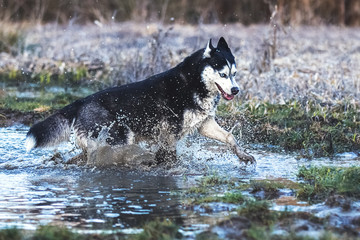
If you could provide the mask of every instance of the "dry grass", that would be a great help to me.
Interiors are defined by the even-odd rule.
[[[47,25],[28,29],[24,36],[23,50],[17,57],[1,54],[0,72],[5,73],[20,71],[32,75],[39,73],[55,73],[74,72],[78,78],[84,78],[89,82],[101,82],[103,87],[141,80],[148,76],[165,70],[177,64],[190,53],[205,46],[208,39],[212,38],[216,41],[220,36],[224,36],[228,41],[236,58],[239,72],[237,79],[241,86],[241,94],[238,99],[244,101],[255,101],[259,100],[274,103],[283,103],[291,98],[303,101],[315,100],[321,103],[333,105],[345,100],[350,104],[359,103],[360,80],[360,31],[356,28],[343,28],[326,26],[314,27],[284,27],[276,33],[276,53],[270,58],[267,68],[261,71],[254,70],[253,65],[263,58],[264,50],[260,44],[267,38],[272,45],[274,40],[273,33],[270,27],[261,25],[246,27],[237,24],[231,25],[202,25],[194,26],[174,25],[170,28],[159,24],[142,24],[131,22],[118,24],[81,26],[77,25],[69,26]]]

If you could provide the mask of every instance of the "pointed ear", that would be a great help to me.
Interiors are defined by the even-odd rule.
[[[214,49],[213,44],[212,46],[211,38],[208,42],[206,47],[204,51],[203,58],[210,58],[211,56],[211,51],[215,50]]]
[[[222,37],[221,37],[218,42],[217,48],[220,49],[218,48],[229,49],[228,45],[224,38]]]

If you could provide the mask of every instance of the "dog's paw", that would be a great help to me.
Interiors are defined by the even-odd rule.
[[[256,161],[254,157],[242,151],[238,148],[236,148],[235,151],[236,155],[238,156],[239,160],[247,165],[249,164],[251,165],[255,165],[256,163]]]
[[[250,155],[246,154],[243,154],[241,157],[239,156],[240,161],[244,162],[247,166],[249,164],[251,165],[256,164],[256,161],[254,157]]]

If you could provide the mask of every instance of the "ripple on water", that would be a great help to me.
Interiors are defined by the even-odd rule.
[[[0,128],[0,180],[2,184],[0,194],[0,228],[11,226],[27,229],[35,229],[37,225],[52,222],[56,222],[81,229],[133,229],[140,226],[145,222],[158,217],[167,217],[179,223],[188,215],[181,207],[177,196],[171,193],[186,186],[182,175],[202,175],[206,173],[216,172],[220,175],[243,178],[243,179],[272,177],[294,179],[298,168],[303,165],[341,165],[349,166],[357,163],[356,156],[350,154],[337,156],[333,159],[297,160],[294,155],[282,153],[273,153],[260,148],[251,151],[257,160],[257,169],[243,170],[236,157],[221,144],[203,138],[192,136],[180,142],[177,146],[181,161],[166,172],[167,176],[156,175],[152,172],[146,173],[133,172],[129,170],[99,170],[91,171],[87,168],[76,167],[69,170],[64,169],[62,163],[52,164],[47,161],[53,154],[54,150],[35,150],[27,153],[23,146],[26,133],[29,129],[23,125],[6,128]],[[209,226],[200,224],[203,218],[212,216],[198,216],[191,220],[192,224],[181,229],[185,236],[190,231],[201,231]],[[65,144],[57,149],[65,154],[73,148],[70,144]],[[229,206],[216,205],[217,211],[228,210]]]

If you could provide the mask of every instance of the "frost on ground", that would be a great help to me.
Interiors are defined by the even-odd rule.
[[[148,76],[165,70],[177,64],[190,53],[205,46],[209,38],[218,39],[221,35],[226,38],[236,58],[239,72],[238,77],[242,92],[241,96],[242,100],[262,100],[279,103],[290,99],[315,100],[328,104],[334,104],[341,100],[358,103],[360,86],[360,32],[358,28],[345,28],[330,26],[306,27],[284,27],[276,32],[276,55],[272,54],[273,30],[267,25],[257,25],[246,27],[238,24],[230,25],[200,25],[196,26],[182,25],[165,26],[153,23],[149,24],[127,22],[118,24],[100,25],[75,25],[63,26],[53,24],[28,28],[24,34],[24,49],[15,57],[5,53],[0,54],[0,72],[21,71],[22,74],[32,75],[45,72],[60,74],[82,68],[88,71],[85,82],[101,82],[101,88],[141,80]]]

